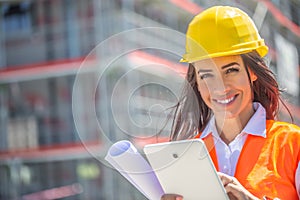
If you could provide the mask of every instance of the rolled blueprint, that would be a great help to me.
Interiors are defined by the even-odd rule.
[[[105,158],[110,164],[132,184],[143,194],[150,200],[159,200],[164,193],[162,188],[156,176],[148,162],[145,159],[137,150],[130,141],[122,140],[112,145],[109,150]]]

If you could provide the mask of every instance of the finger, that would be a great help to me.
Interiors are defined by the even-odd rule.
[[[230,200],[238,200],[237,197],[236,197],[231,193],[227,193],[228,196]]]
[[[230,183],[226,186],[225,187],[226,192],[230,198],[231,199],[242,199],[242,198],[245,194],[243,193],[242,188],[238,185],[233,184],[235,183]]]
[[[183,196],[176,194],[164,194],[161,198],[161,200],[183,200]]]
[[[220,172],[218,172],[218,174],[221,180],[224,187],[230,183],[232,183],[236,182],[236,181],[235,177],[230,176]]]

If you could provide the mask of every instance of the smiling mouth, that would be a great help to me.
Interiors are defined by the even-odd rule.
[[[215,99],[216,102],[220,104],[225,105],[229,104],[235,100],[238,95],[235,95],[231,97],[226,99],[218,100],[220,99]]]

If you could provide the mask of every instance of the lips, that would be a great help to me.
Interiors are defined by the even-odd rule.
[[[214,99],[214,101],[218,103],[223,105],[227,105],[231,103],[235,100],[238,95],[234,95],[234,96],[228,98],[222,99]]]

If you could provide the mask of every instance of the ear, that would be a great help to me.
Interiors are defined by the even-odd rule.
[[[255,73],[250,70],[249,70],[251,82],[252,82],[256,81],[258,77],[257,76]]]

